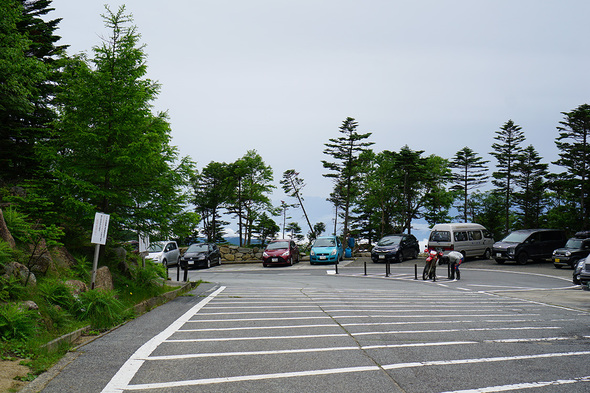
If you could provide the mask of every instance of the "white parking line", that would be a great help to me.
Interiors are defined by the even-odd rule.
[[[205,306],[211,300],[225,289],[225,287],[221,287],[197,304],[176,320],[165,329],[140,347],[123,365],[102,391],[102,393],[120,393],[127,389],[127,386],[144,362],[144,359],[148,356],[163,342],[188,321],[191,317]]]
[[[590,376],[588,376],[570,379],[540,382],[524,383],[489,387],[472,389],[451,391],[445,392],[443,393],[481,393],[504,392],[514,390],[528,389],[533,388],[537,388],[549,386],[556,386],[584,382],[590,382]]]
[[[252,375],[202,379],[142,384],[128,385],[125,390],[139,390],[162,389],[177,387],[182,387],[225,383],[251,381],[270,379],[301,377],[373,371],[411,368],[422,367],[455,365],[511,361],[537,359],[546,358],[553,358],[571,356],[580,356],[589,355],[590,351],[582,351],[580,352],[554,353],[528,355],[524,355],[508,357],[462,359],[443,361],[432,361],[405,363],[400,363],[380,366],[350,367],[307,371]]]
[[[205,342],[220,342],[237,341],[260,340],[276,340],[299,339],[321,338],[330,337],[342,337],[357,336],[374,335],[397,334],[410,334],[433,333],[469,332],[476,331],[501,331],[536,330],[561,329],[560,327],[543,326],[539,327],[532,327],[502,327],[480,328],[452,329],[415,330],[399,331],[362,332],[352,333],[341,333],[325,334],[303,335],[281,336],[253,336],[243,337],[213,338],[179,339],[168,339],[164,341],[170,343]]]

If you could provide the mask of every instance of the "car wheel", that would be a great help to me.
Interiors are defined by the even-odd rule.
[[[505,263],[505,260],[501,259],[495,259],[495,260],[497,264],[501,264],[501,265]]]
[[[403,256],[402,252],[398,252],[396,255],[396,259],[395,257],[397,263],[402,263],[403,261]]]
[[[289,266],[293,266],[293,256],[290,256],[289,259],[288,264]]]
[[[207,259],[207,268],[210,268],[211,266],[211,260],[209,259]]]
[[[483,259],[487,259],[486,260],[490,259],[491,255],[491,251],[490,249],[486,249],[483,255]]]
[[[418,257],[419,253],[420,252],[416,249],[414,249],[412,253],[411,259],[416,259]]]
[[[269,266],[265,263],[263,263],[263,267],[265,267],[265,268]]]
[[[162,262],[162,263],[165,267],[169,267],[168,264],[168,262],[165,258]]]
[[[521,253],[517,255],[516,260],[518,264],[522,265],[526,265],[528,260],[528,256],[526,252],[521,252]]]
[[[580,276],[578,273],[577,275],[573,275],[573,284],[575,285],[579,285],[581,284],[580,280]]]
[[[219,257],[218,256],[217,265],[221,265],[221,258]]]

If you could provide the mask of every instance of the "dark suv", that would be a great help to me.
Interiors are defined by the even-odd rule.
[[[563,248],[558,248],[553,251],[553,263],[556,268],[560,268],[564,266],[568,266],[572,268],[575,268],[576,263],[582,258],[586,257],[590,252],[590,231],[585,231],[576,233],[575,236],[569,239]]]
[[[525,265],[529,259],[539,260],[551,258],[553,250],[564,247],[566,241],[565,232],[561,230],[549,229],[528,229],[514,231],[499,242],[494,243],[492,253],[494,258],[498,264],[502,264],[508,260],[515,261],[519,264]]]
[[[401,262],[405,259],[409,258],[413,259],[417,257],[420,251],[419,244],[414,235],[408,234],[394,234],[383,237],[373,249],[371,255],[373,262],[387,262],[385,261]]]

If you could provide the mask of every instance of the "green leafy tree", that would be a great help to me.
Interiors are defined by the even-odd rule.
[[[214,162],[210,162],[201,172],[196,174],[192,180],[194,192],[194,198],[195,210],[201,215],[203,226],[203,231],[209,242],[222,242],[224,233],[223,226],[229,223],[221,219],[221,210],[229,201],[236,184],[232,172],[232,166],[225,163]]]
[[[464,222],[468,222],[469,200],[469,191],[478,188],[487,182],[487,164],[489,162],[484,160],[468,147],[464,147],[463,149],[459,150],[449,164],[451,168],[456,169],[452,176],[452,182],[454,183],[453,190],[460,192],[463,199],[463,205],[459,206],[463,213],[463,218]]]
[[[505,232],[508,232],[510,228],[510,220],[509,220],[511,208],[513,204],[512,198],[515,173],[515,167],[522,152],[521,144],[525,139],[524,133],[522,132],[521,127],[517,125],[510,119],[497,131],[494,139],[499,142],[492,144],[493,151],[489,153],[497,159],[496,171],[491,174],[493,178],[492,183],[496,186],[498,191],[504,195],[504,206]]]
[[[290,234],[290,238],[299,241],[303,240],[304,236],[304,235],[301,234],[302,230],[300,226],[297,222],[291,222],[287,225],[286,229]]]
[[[583,229],[588,229],[588,219],[590,207],[590,200],[589,195],[590,186],[588,185],[590,174],[590,105],[584,104],[570,112],[563,112],[564,119],[558,128],[559,134],[555,142],[560,152],[559,159],[553,163],[563,167],[567,170],[563,175],[564,178],[568,179],[571,186],[577,190],[578,194],[577,198],[580,210],[579,215],[581,219]]]
[[[339,130],[342,136],[335,138],[329,138],[330,142],[325,144],[324,154],[331,157],[333,161],[322,160],[323,167],[331,171],[323,176],[334,180],[334,190],[328,200],[332,202],[338,210],[340,206],[343,210],[342,215],[344,219],[344,234],[347,235],[349,231],[349,216],[351,208],[359,194],[359,190],[362,179],[362,175],[359,170],[362,166],[359,158],[362,152],[366,151],[374,143],[366,141],[372,133],[359,134],[357,131],[358,124],[354,118],[348,117],[343,122]]]
[[[257,218],[252,229],[253,233],[257,236],[260,242],[262,247],[263,247],[267,244],[269,240],[274,238],[280,230],[280,228],[272,218],[268,216],[267,212],[262,212]]]
[[[88,61],[83,54],[69,60],[64,69],[63,88],[57,96],[59,118],[53,138],[45,150],[51,177],[47,187],[61,204],[62,212],[76,222],[84,222],[88,227],[97,210],[111,215],[109,234],[117,239],[117,231],[133,229],[160,237],[169,237],[178,228],[195,219],[184,218],[188,197],[183,191],[195,165],[187,158],[178,159],[176,148],[170,145],[170,129],[166,113],[152,114],[152,103],[159,91],[159,85],[145,77],[147,71],[143,47],[138,45],[139,36],[134,26],[128,26],[133,21],[122,6],[115,14],[107,8],[107,13],[103,17],[111,35],[101,45],[93,48],[94,58]]]
[[[266,165],[260,155],[254,150],[250,150],[241,158],[232,164],[232,173],[236,182],[236,186],[231,195],[226,209],[238,219],[238,228],[240,247],[245,239],[247,245],[251,244],[253,228],[255,220],[259,218],[260,212],[269,211],[273,210],[268,194],[271,192],[274,187],[271,183],[273,179],[273,172],[271,167]]]
[[[514,193],[515,203],[519,210],[516,215],[520,217],[519,226],[523,228],[537,228],[541,226],[541,216],[545,207],[546,193],[545,177],[548,172],[548,164],[541,163],[541,158],[532,145],[530,145],[522,150],[514,167],[515,171],[514,184],[521,190]]]
[[[481,192],[477,191],[470,194],[469,204],[473,220],[487,228],[492,234],[495,240],[501,240],[507,233],[504,232],[503,207],[503,195],[493,191]]]

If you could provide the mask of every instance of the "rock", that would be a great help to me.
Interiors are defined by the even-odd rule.
[[[83,282],[78,280],[69,280],[65,282],[65,285],[72,289],[72,293],[76,296],[80,295],[80,293],[85,292],[88,290],[88,286]]]
[[[36,278],[34,273],[30,272],[27,267],[17,262],[9,262],[5,267],[5,272],[4,277],[8,278],[13,277],[17,278],[22,285],[26,285],[24,284],[27,283],[27,285],[36,286]],[[28,276],[28,282],[26,281]]]
[[[261,252],[257,252],[254,256],[255,259],[262,259],[263,254]]]
[[[8,243],[11,248],[15,248],[16,244],[14,239],[11,234],[6,225],[3,214],[2,209],[0,209],[0,239],[4,240],[7,244]]]
[[[114,288],[112,278],[110,271],[107,266],[103,266],[98,268],[96,272],[96,276],[94,289],[105,290],[113,290]]]
[[[39,307],[34,301],[30,300],[27,300],[20,303],[21,308],[28,310],[38,310],[39,308]]]
[[[219,250],[221,254],[229,254],[230,252],[230,251],[229,247],[225,246],[221,246],[220,248],[219,246]]]
[[[225,254],[225,259],[228,261],[233,261],[235,260],[235,256],[232,254],[227,254],[226,256]]]
[[[240,253],[244,254],[248,254],[252,252],[252,249],[244,247],[239,247],[237,251]]]
[[[234,255],[236,259],[241,259],[244,255],[244,254],[239,252],[235,254]]]

